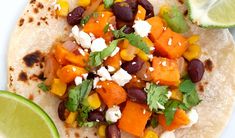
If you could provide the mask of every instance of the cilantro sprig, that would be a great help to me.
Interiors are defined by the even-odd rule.
[[[168,91],[168,87],[166,86],[159,86],[153,83],[149,84],[145,89],[145,90],[147,93],[147,103],[150,109],[151,110],[152,110],[156,112],[159,110],[159,104],[163,106],[164,106],[166,102],[167,104],[168,99],[167,95]]]
[[[166,104],[165,106],[164,115],[166,119],[166,124],[169,125],[171,124],[174,118],[174,115],[177,109],[180,104],[180,102],[175,100],[169,100]]]
[[[112,41],[109,47],[105,48],[103,51],[97,52],[91,52],[89,58],[89,65],[93,67],[97,67],[97,66],[101,65],[104,59],[105,58],[109,56],[110,56],[117,46],[118,43],[120,39],[119,39]]]
[[[105,9],[106,8],[110,8],[114,3],[114,0],[103,0],[104,4]]]
[[[149,54],[150,50],[146,43],[143,40],[140,35],[135,34],[133,33],[129,34],[125,34],[124,31],[124,30],[126,27],[127,26],[123,26],[120,30],[114,30],[113,33],[114,37],[117,38],[123,38],[127,39],[132,46],[136,47],[141,50],[147,54]]]
[[[44,84],[46,83],[42,82],[40,83],[36,86],[44,92],[48,92],[50,88],[48,88],[50,87]]]
[[[79,105],[83,104],[84,100],[86,99],[92,88],[93,81],[91,80],[86,80],[82,82],[83,83],[75,87],[70,89],[68,95],[68,101],[66,103],[66,107],[69,111],[74,112],[78,110]]]

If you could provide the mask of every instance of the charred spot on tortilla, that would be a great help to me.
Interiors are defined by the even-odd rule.
[[[200,92],[204,92],[204,85],[200,82],[198,85],[198,89]]]
[[[24,23],[24,19],[22,17],[19,21],[19,27],[21,27]]]
[[[32,21],[34,20],[33,17],[29,17],[28,19],[28,23],[34,22]]]
[[[94,132],[94,136],[97,136],[97,134],[98,133]]]
[[[36,15],[39,11],[38,8],[34,8],[33,11]]]
[[[214,66],[213,65],[213,61],[212,63],[211,59],[207,59],[206,61],[205,59],[204,66],[205,64],[205,69],[210,72],[212,71]]]
[[[178,0],[178,1],[180,4],[184,4],[184,0]]]
[[[33,101],[34,99],[34,95],[32,94],[30,94],[28,98],[29,100]]]
[[[31,4],[35,4],[36,0],[31,0],[30,3]]]
[[[37,6],[39,9],[43,9],[44,7],[44,6],[40,1],[39,3],[38,1]]]
[[[42,72],[37,76],[39,80],[43,81],[47,79],[44,77],[44,73]]]
[[[51,7],[48,7],[48,11],[51,11]]]
[[[75,138],[79,138],[80,136],[78,132],[75,132],[74,136],[75,134]]]
[[[13,85],[12,86],[13,78],[11,74],[10,73],[9,80],[9,87],[12,87]]]
[[[188,10],[185,10],[184,12],[184,16],[187,16],[188,14]]]
[[[14,71],[14,69],[11,65],[9,68],[9,71]]]
[[[37,22],[37,26],[40,26],[41,23],[39,22]]]
[[[37,51],[34,52],[27,55],[23,58],[24,63],[25,61],[26,66],[30,67],[34,67],[32,66],[36,63],[39,63],[41,61],[42,57],[42,53],[41,52],[37,50]]]
[[[23,71],[22,70],[18,77],[18,80],[21,81],[25,82],[28,81],[28,75]]]

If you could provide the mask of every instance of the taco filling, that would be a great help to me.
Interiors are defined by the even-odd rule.
[[[154,15],[153,7],[149,1],[145,0],[129,0],[123,1],[103,0],[79,0],[78,4],[79,6],[69,11],[69,3],[64,0],[59,0],[55,6],[57,16],[67,18],[67,22],[72,28],[69,36],[64,36],[57,39],[51,47],[50,52],[46,53],[44,73],[46,80],[38,85],[43,91],[49,91],[53,94],[61,99],[58,109],[58,117],[68,126],[73,128],[86,127],[98,127],[97,133],[101,137],[114,138],[120,138],[122,133],[126,132],[134,136],[149,138],[157,138],[158,134],[152,129],[158,126],[162,127],[164,131],[161,137],[174,136],[174,130],[187,127],[191,127],[197,122],[199,117],[194,107],[198,105],[200,101],[196,87],[196,83],[200,82],[204,73],[204,65],[199,59],[202,50],[197,42],[200,37],[197,35],[187,36],[188,26],[181,11],[175,6],[166,5],[161,7],[158,14]]]

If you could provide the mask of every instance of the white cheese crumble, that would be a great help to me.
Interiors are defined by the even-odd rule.
[[[112,80],[112,79],[109,72],[108,71],[105,67],[101,67],[98,71],[97,69],[97,76],[98,74],[101,78],[99,79],[103,81],[108,80]]]
[[[110,56],[112,57],[116,55],[118,53],[120,49],[121,48],[117,47],[115,49]]]
[[[162,133],[160,137],[161,138],[175,138],[175,136],[174,131],[166,131]]]
[[[169,100],[172,95],[172,92],[170,91],[168,91],[167,96]]]
[[[97,88],[97,84],[99,81],[100,80],[99,77],[95,77],[93,83],[93,88]]]
[[[86,74],[82,74],[83,79],[86,80],[88,76],[88,73],[84,73]]]
[[[128,75],[128,72],[121,68],[112,76],[112,79],[121,86],[123,86],[127,83],[132,79],[132,77],[129,73]]]
[[[157,101],[158,108],[164,110],[166,108],[158,102]]]
[[[152,72],[154,71],[154,68],[153,67],[149,67],[149,71]]]
[[[76,86],[81,84],[82,82],[82,77],[78,76],[77,76],[74,81],[75,81]]]
[[[151,54],[149,55],[148,56],[149,60],[152,61],[153,59],[153,55]]]
[[[120,120],[122,113],[121,115],[120,107],[118,106],[114,106],[110,108],[106,111],[106,112],[105,116],[106,120],[111,122],[114,123],[118,121],[119,118]]]
[[[78,49],[79,53],[83,56],[85,56],[85,53],[83,49],[79,48]]]
[[[110,72],[114,72],[116,69],[112,66],[107,66],[108,68],[109,73]]]
[[[77,25],[76,25],[72,28],[72,32],[73,36],[78,44],[82,44],[80,45],[84,48],[90,48],[91,44],[91,37],[86,33],[82,31],[79,31],[79,29]]]
[[[106,47],[107,49],[107,46],[104,39],[102,38],[98,38],[94,40],[93,41],[90,48],[91,50],[91,52],[99,52],[105,49]]]
[[[151,31],[151,25],[146,21],[141,20],[137,20],[133,26],[134,29],[136,33],[142,37],[147,37],[148,35]]]
[[[169,46],[173,45],[172,44],[172,38],[169,38],[168,43]]]
[[[189,124],[188,124],[184,126],[181,127],[183,128],[189,128],[198,122],[199,117],[197,111],[195,109],[191,109],[187,114],[189,118],[190,121]]]

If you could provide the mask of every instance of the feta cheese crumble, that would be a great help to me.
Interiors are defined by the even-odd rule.
[[[80,45],[84,48],[90,48],[91,44],[91,37],[86,33],[82,31],[79,31],[79,29],[77,25],[76,25],[72,28],[72,32],[73,36],[78,44],[82,44]]]
[[[108,71],[110,72],[114,72],[116,69],[112,66],[108,66]]]
[[[107,46],[104,39],[102,38],[98,38],[94,40],[93,41],[90,48],[91,50],[91,52],[99,52],[105,49],[106,47],[107,49]]]
[[[133,26],[134,29],[136,33],[142,37],[147,37],[148,35],[151,31],[151,25],[146,21],[141,20],[137,20]]]
[[[107,110],[105,115],[106,121],[110,121],[110,122],[114,123],[118,121],[119,118],[120,120],[122,113],[121,115],[120,107],[118,106],[114,106],[112,107]]]
[[[93,88],[97,88],[97,84],[99,81],[100,80],[99,77],[95,77],[93,83]]]
[[[112,76],[112,79],[121,86],[123,86],[127,83],[132,79],[132,77],[129,73],[128,75],[128,72],[121,68]]]
[[[76,86],[81,84],[82,82],[82,77],[78,76],[77,76],[74,81],[75,81]]]
[[[160,137],[161,138],[175,138],[175,136],[174,131],[166,131],[162,133]]]
[[[101,78],[99,79],[103,81],[108,80],[112,80],[112,79],[109,72],[108,71],[105,67],[101,67],[98,71],[97,69],[97,73]]]
[[[121,48],[117,47],[115,49],[110,56],[112,57],[116,55],[118,53],[120,49]]]

